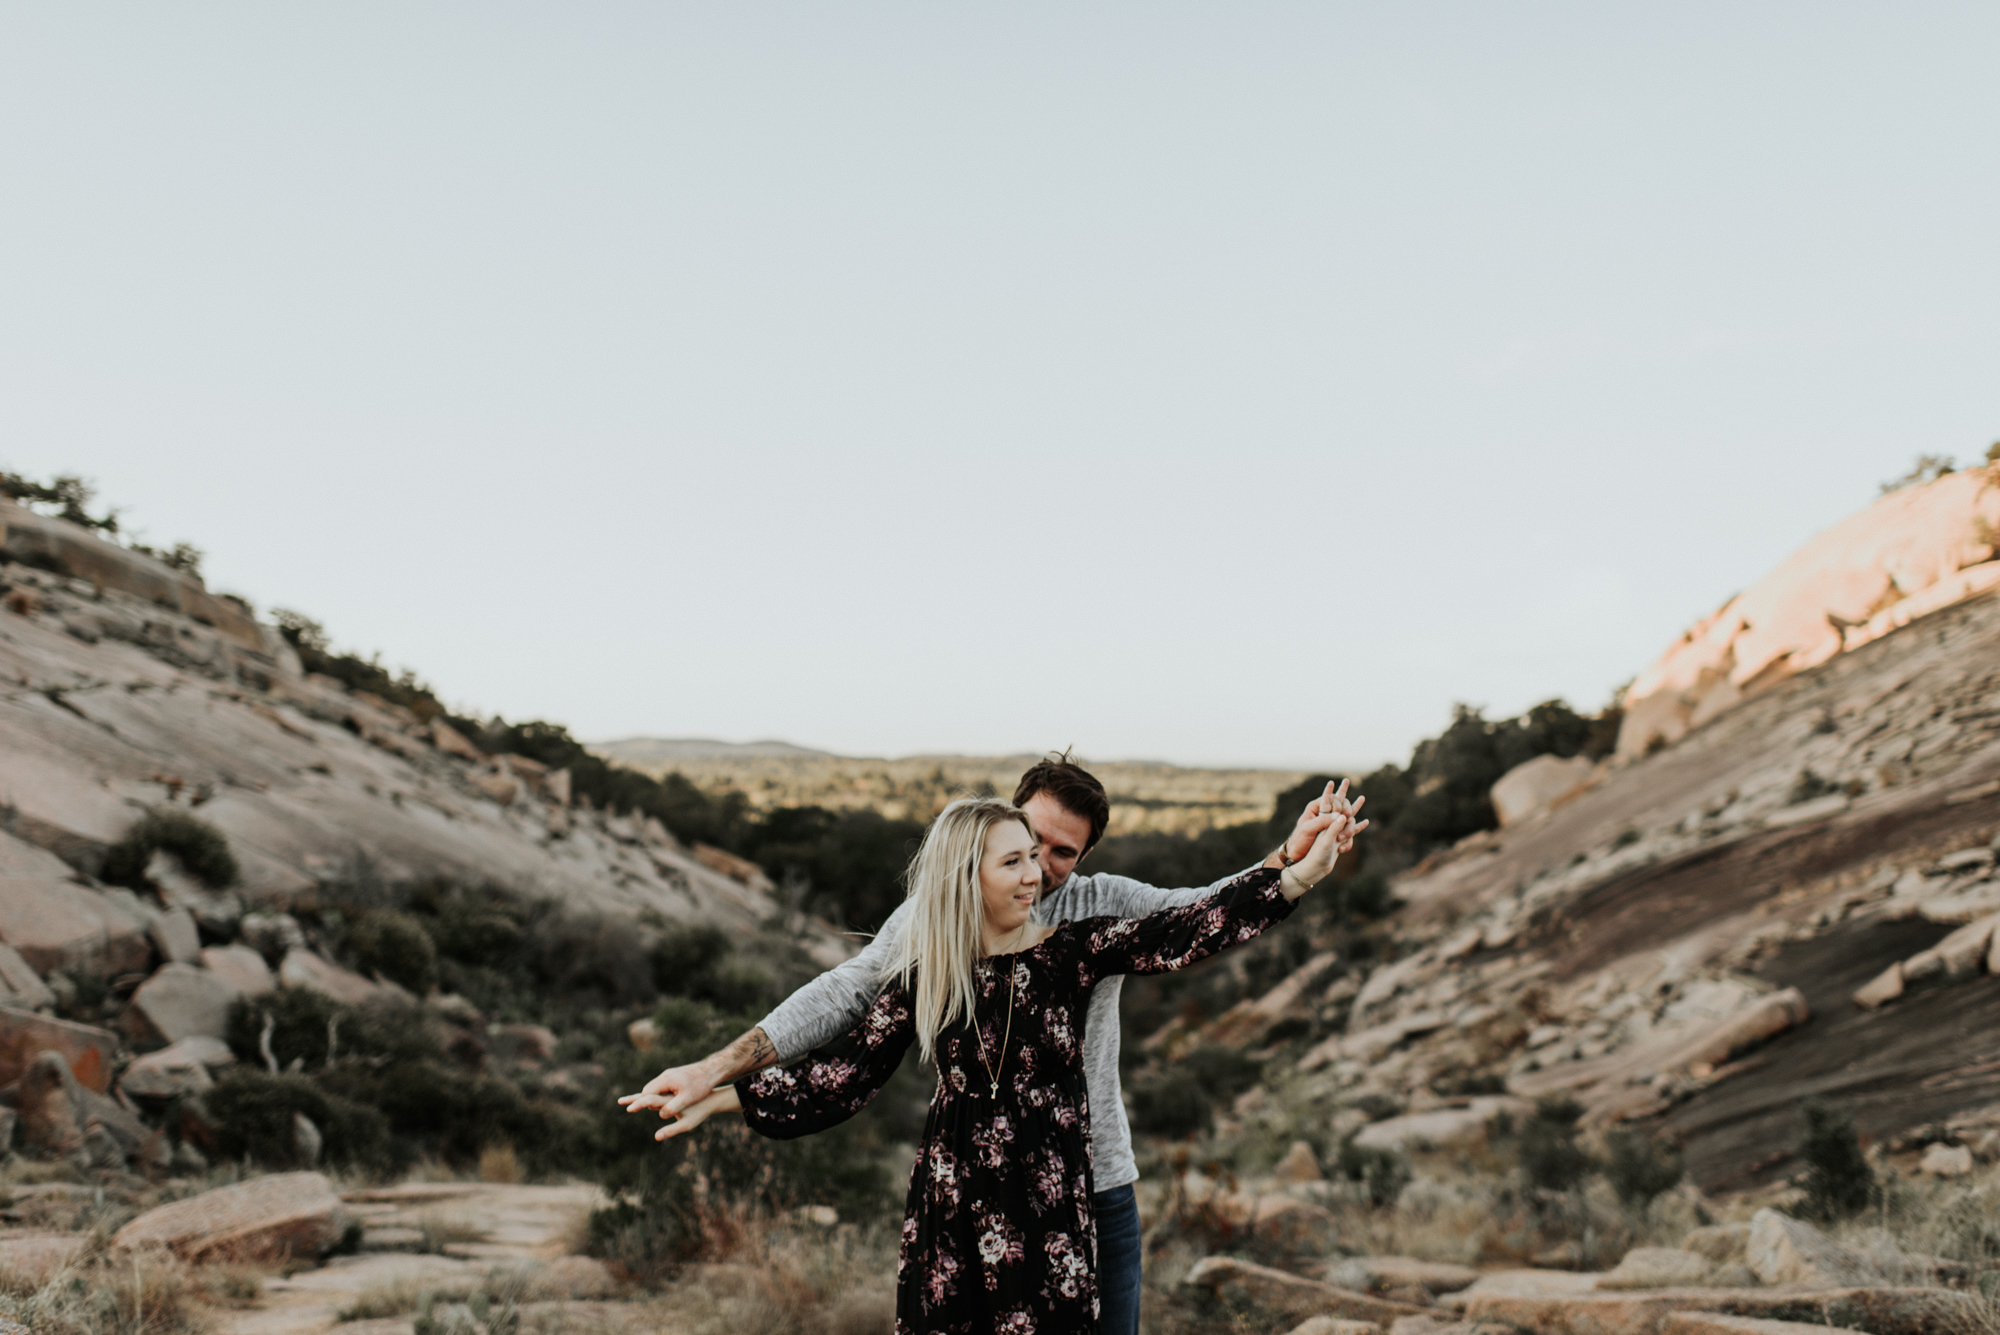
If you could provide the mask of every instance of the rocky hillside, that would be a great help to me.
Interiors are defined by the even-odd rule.
[[[241,867],[239,891],[252,907],[287,909],[329,880],[367,876],[398,883],[433,877],[491,883],[573,906],[749,927],[774,911],[766,883],[747,865],[724,863],[734,875],[714,870],[661,827],[571,805],[566,777],[519,756],[488,756],[443,725],[426,726],[405,708],[301,670],[299,657],[274,628],[177,571],[70,524],[0,501],[0,602],[0,874],[61,884],[98,874],[107,849],[148,809],[186,807],[225,833]]]
[[[1828,534],[1685,638],[1635,688],[1620,757],[1602,766],[1543,757],[1504,779],[1494,795],[1505,824],[1432,857],[1395,881],[1402,903],[1372,961],[1330,950],[1310,959],[1268,996],[1225,1017],[1207,1036],[1237,1042],[1266,1033],[1297,1035],[1267,1051],[1266,1084],[1286,1090],[1286,1108],[1402,1110],[1369,1132],[1382,1145],[1477,1134],[1496,1108],[1563,1096],[1580,1102],[1586,1133],[1625,1124],[1682,1147],[1692,1180],[1706,1191],[1743,1189],[1794,1173],[1800,1101],[1818,1098],[1849,1111],[1868,1142],[1977,1141],[2000,1124],[2000,871],[2000,603],[1991,538],[2000,521],[2000,477],[1982,468],[1896,494]]]

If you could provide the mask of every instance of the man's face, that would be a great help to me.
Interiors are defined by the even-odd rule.
[[[1059,889],[1066,881],[1083,855],[1090,840],[1090,821],[1064,807],[1048,792],[1040,792],[1030,798],[1022,808],[1029,818],[1040,841],[1040,861],[1046,889]]]

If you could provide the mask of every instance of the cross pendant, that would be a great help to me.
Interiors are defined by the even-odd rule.
[[[993,1082],[990,1086],[990,1097],[997,1098],[998,1088],[997,1082]]]

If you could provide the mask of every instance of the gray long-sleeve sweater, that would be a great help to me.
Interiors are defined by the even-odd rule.
[[[884,970],[910,912],[907,901],[893,912],[874,939],[857,955],[800,988],[763,1019],[761,1026],[783,1062],[794,1060],[850,1028],[864,1014],[882,988]],[[1120,1087],[1119,1062],[1121,1031],[1118,1008],[1123,978],[1111,977],[1097,985],[1087,1012],[1083,1057],[1091,1113],[1095,1190],[1104,1191],[1136,1181],[1138,1174]],[[1072,875],[1061,888],[1043,897],[1034,918],[1044,926],[1103,916],[1134,918],[1197,901],[1227,883],[1228,877],[1208,887],[1162,890],[1119,875]]]

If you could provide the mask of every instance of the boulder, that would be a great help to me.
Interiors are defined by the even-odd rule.
[[[284,957],[277,974],[280,986],[315,991],[349,1005],[361,1005],[374,998],[381,989],[374,983],[334,964],[303,948],[290,950]]]
[[[240,996],[228,983],[203,969],[187,964],[166,964],[137,988],[120,1020],[135,1040],[161,1040],[171,1044],[190,1037],[223,1038],[230,1004]]]
[[[202,967],[242,995],[251,997],[267,995],[276,990],[276,981],[263,957],[255,950],[243,945],[203,948],[198,959]]]
[[[1699,1286],[1705,1283],[1715,1265],[1708,1258],[1696,1252],[1670,1248],[1640,1247],[1629,1250],[1616,1268],[1599,1277],[1598,1288],[1602,1290],[1643,1289]]]
[[[1751,1220],[1744,1261],[1761,1282],[1770,1285],[1793,1285],[1829,1289],[1881,1284],[1885,1278],[1877,1265],[1865,1254],[1840,1244],[1813,1226],[1768,1208],[1758,1210]]]
[[[1489,1124],[1503,1112],[1518,1119],[1533,1114],[1533,1105],[1521,1099],[1502,1096],[1484,1096],[1472,1099],[1466,1108],[1435,1110],[1389,1118],[1360,1129],[1353,1142],[1360,1147],[1402,1151],[1417,1148],[1450,1148],[1479,1146],[1487,1141]]]
[[[44,1051],[58,1052],[76,1080],[85,1088],[101,1094],[108,1089],[112,1068],[120,1048],[118,1036],[106,1030],[0,1006],[0,1088],[20,1079],[32,1061]]]
[[[202,1036],[192,1036],[134,1060],[120,1077],[119,1088],[131,1099],[165,1099],[200,1092],[212,1086],[211,1070],[235,1061],[233,1054],[220,1039]]]
[[[1397,1303],[1234,1258],[1210,1256],[1198,1262],[1187,1274],[1182,1283],[1242,1301],[1281,1317],[1299,1321],[1315,1315],[1388,1324],[1400,1316],[1425,1314],[1425,1309],[1409,1304]]]
[[[504,1059],[527,1064],[540,1064],[553,1059],[556,1052],[557,1040],[554,1032],[543,1026],[527,1024],[495,1024],[488,1027],[487,1034],[492,1052]]]
[[[626,1032],[628,1038],[635,1050],[643,1052],[650,1051],[659,1043],[659,1030],[655,1021],[650,1018],[644,1018],[628,1024]]]
[[[1875,978],[1855,991],[1852,998],[1855,1004],[1862,1009],[1875,1009],[1902,996],[1906,988],[1901,961],[1892,964]]]
[[[187,871],[174,854],[157,848],[150,856],[143,873],[145,880],[157,891],[165,907],[185,909],[205,930],[216,936],[225,937],[234,934],[244,914],[242,899],[230,891],[213,889]]]
[[[1961,1145],[1948,1145],[1940,1142],[1931,1144],[1924,1154],[1919,1166],[1920,1171],[1933,1176],[1945,1178],[1965,1177],[1973,1170],[1973,1156],[1970,1149]]]
[[[483,763],[486,759],[485,754],[455,729],[440,719],[433,719],[429,726],[432,743],[438,750],[455,757],[476,763]]]
[[[1334,1217],[1324,1207],[1280,1193],[1261,1194],[1231,1193],[1214,1195],[1207,1204],[1215,1220],[1234,1234],[1254,1239],[1265,1247],[1292,1254],[1323,1254],[1335,1241],[1339,1230]]]
[[[1310,1144],[1304,1141],[1295,1141],[1285,1156],[1273,1170],[1273,1180],[1280,1184],[1293,1185],[1324,1181],[1324,1175],[1317,1157]]]
[[[158,1207],[129,1222],[114,1235],[109,1246],[115,1252],[163,1247],[186,1260],[196,1262],[280,1262],[316,1258],[331,1250],[340,1240],[349,1223],[348,1214],[326,1178],[317,1172],[290,1172],[258,1178]]]
[[[1293,1328],[1287,1335],[1382,1335],[1382,1328],[1378,1323],[1322,1316],[1311,1318]]]
[[[37,972],[10,946],[0,943],[0,1006],[29,1011],[34,1011],[55,1005],[55,997]]]
[[[470,776],[470,781],[477,790],[498,804],[504,806],[511,805],[520,794],[521,783],[512,775],[503,771],[492,770],[476,772]]]
[[[1994,930],[1995,918],[1986,917],[1962,926],[1928,949],[1902,962],[1901,973],[1906,985],[1920,982],[1945,983],[1961,981],[1982,972]]]
[[[193,915],[183,908],[174,908],[155,915],[148,926],[148,935],[164,961],[176,964],[193,964],[199,961],[201,950],[198,930]]]
[[[30,1062],[16,1087],[15,1106],[19,1121],[17,1133],[23,1148],[43,1157],[61,1157],[82,1148],[85,1118],[79,1100],[72,1096],[75,1084],[60,1054],[45,1051]]]
[[[1729,1223],[1699,1227],[1690,1231],[1681,1242],[1681,1249],[1700,1254],[1716,1264],[1742,1262],[1746,1254],[1750,1229],[1748,1223]]]
[[[1535,757],[1511,769],[1493,784],[1489,796],[1501,826],[1514,825],[1573,796],[1591,783],[1598,773],[1596,763],[1583,756],[1564,758],[1550,754]]]
[[[151,950],[140,926],[87,887],[40,877],[0,877],[0,941],[12,947],[30,967],[43,976],[61,968],[84,969],[106,977],[145,969]]]

